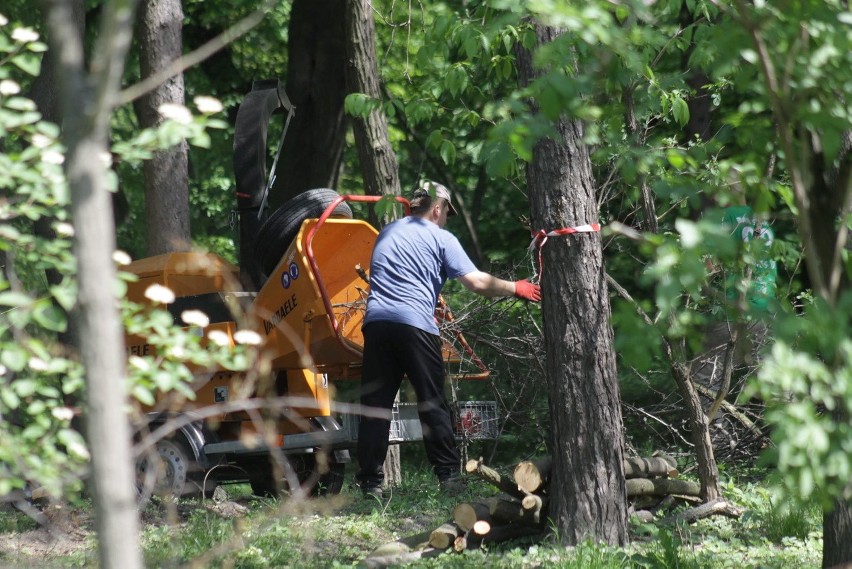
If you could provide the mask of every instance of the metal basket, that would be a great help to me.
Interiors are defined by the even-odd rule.
[[[498,434],[498,413],[496,401],[459,401],[452,407],[453,415],[454,430],[456,437],[465,440],[477,440],[496,439]]]
[[[498,413],[496,401],[461,401],[451,406],[452,419],[455,436],[460,440],[479,440],[496,439],[498,434]],[[397,443],[423,440],[423,434],[417,410],[417,403],[400,402],[393,405],[389,437],[389,443]],[[348,431],[353,441],[357,439],[359,417],[355,415],[345,415],[342,420],[343,428]]]

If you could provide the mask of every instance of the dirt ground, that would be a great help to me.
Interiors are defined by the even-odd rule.
[[[37,566],[42,567],[49,564],[51,560],[85,552],[94,546],[92,522],[88,513],[62,506],[47,506],[40,510],[35,509],[27,513],[40,521],[39,527],[26,531],[0,533],[0,566],[8,566],[13,561],[15,567]]]

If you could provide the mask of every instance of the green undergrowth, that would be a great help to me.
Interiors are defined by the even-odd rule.
[[[380,545],[436,528],[449,518],[454,503],[494,494],[494,489],[474,479],[465,495],[453,499],[440,494],[432,476],[424,471],[408,471],[403,486],[387,493],[383,501],[363,498],[349,486],[338,496],[298,501],[253,498],[246,485],[227,486],[228,500],[223,502],[183,500],[176,503],[152,502],[143,513],[142,543],[147,567],[214,567],[246,569],[276,567],[354,567]],[[614,549],[586,542],[576,547],[561,547],[552,528],[537,540],[525,538],[459,554],[451,553],[416,561],[410,566],[440,568],[524,567],[597,568],[746,568],[819,567],[821,556],[821,513],[818,508],[789,509],[771,504],[768,491],[757,483],[726,483],[724,495],[744,512],[738,520],[717,516],[686,526],[661,526],[631,522],[629,547]],[[64,555],[54,550],[40,557],[21,548],[0,548],[0,566],[96,567],[93,535],[82,548]],[[17,534],[31,532],[34,525],[21,514],[5,510],[0,513],[0,539],[4,544]]]

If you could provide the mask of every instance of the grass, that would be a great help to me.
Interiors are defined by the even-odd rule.
[[[340,496],[311,500],[301,503],[251,498],[247,486],[229,486],[229,497],[246,508],[244,515],[225,517],[210,502],[182,501],[175,504],[151,504],[144,513],[145,524],[141,540],[147,567],[230,567],[241,569],[276,567],[354,567],[373,550],[384,543],[433,529],[447,519],[455,502],[494,493],[486,484],[473,481],[467,495],[452,499],[440,495],[431,475],[424,471],[406,471],[404,485],[385,496],[385,502],[364,498],[347,487]],[[528,538],[462,554],[451,553],[413,563],[414,567],[453,568],[507,568],[546,567],[594,569],[621,568],[674,568],[683,569],[819,567],[821,559],[821,512],[815,508],[788,510],[772,504],[765,489],[755,483],[727,484],[725,496],[747,511],[739,520],[714,517],[689,526],[663,529],[650,524],[630,523],[631,544],[621,549],[586,543],[573,548],[560,546],[553,531],[538,543]],[[25,566],[90,567],[97,564],[92,538],[81,549],[65,556],[52,554],[49,559],[0,548],[0,566]],[[0,514],[0,540],[32,529],[34,525],[19,513],[4,510]]]

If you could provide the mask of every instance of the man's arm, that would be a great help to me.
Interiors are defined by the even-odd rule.
[[[480,271],[475,271],[457,278],[468,290],[487,297],[510,296],[516,296],[520,298],[537,302],[541,299],[540,287],[525,280],[512,282],[498,278],[488,273]]]

